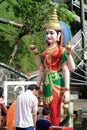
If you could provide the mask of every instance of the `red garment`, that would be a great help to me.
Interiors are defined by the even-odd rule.
[[[43,64],[45,68],[44,81],[43,79],[44,89],[44,103],[49,105],[49,106],[51,110],[51,121],[52,125],[57,126],[60,124],[61,112],[61,104],[63,99],[64,91],[65,86],[64,77],[61,72],[62,68],[63,65],[67,63],[67,53],[65,48],[64,47],[60,48],[56,47],[55,48],[49,49],[43,52],[42,55],[42,64]]]
[[[46,52],[45,50],[42,54],[42,57],[45,62],[44,61],[45,64],[43,65],[47,65],[45,67],[49,66],[47,67],[50,68],[50,70],[55,70],[53,71],[58,70],[59,70],[60,66],[61,66],[60,63],[60,59],[62,52],[63,48],[62,47],[60,51],[58,47],[56,47],[56,48],[51,51],[50,49],[49,54],[49,56]]]
[[[14,101],[8,110],[6,124],[6,130],[16,130],[14,124],[15,115],[15,111],[16,101]]]
[[[52,125],[57,126],[60,124],[60,120],[61,114],[60,116],[61,110],[61,108],[62,98],[59,97],[58,99],[58,94],[53,91],[52,95],[53,93],[53,100],[51,104],[49,105],[51,110],[51,121]],[[55,115],[55,116],[54,117],[54,115]]]
[[[4,102],[4,98],[2,96],[0,99],[0,126],[2,123],[2,105]]]
[[[71,127],[57,126],[55,127],[56,126],[52,126],[48,129],[51,130],[73,130],[73,128]]]

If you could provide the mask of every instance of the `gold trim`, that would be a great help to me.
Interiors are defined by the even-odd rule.
[[[61,30],[61,26],[58,22],[58,18],[56,9],[55,8],[50,19],[46,25],[46,29],[52,29],[57,30]]]
[[[52,102],[53,98],[53,96],[49,96],[51,97],[44,97],[43,100],[45,104],[50,104]]]

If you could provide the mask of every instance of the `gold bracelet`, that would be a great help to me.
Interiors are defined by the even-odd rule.
[[[65,91],[70,91],[70,88],[65,88]]]
[[[34,52],[34,55],[38,55],[38,52]]]

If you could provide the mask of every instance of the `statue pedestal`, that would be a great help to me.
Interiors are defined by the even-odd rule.
[[[73,128],[71,127],[57,126],[52,126],[48,129],[51,130],[73,130]]]

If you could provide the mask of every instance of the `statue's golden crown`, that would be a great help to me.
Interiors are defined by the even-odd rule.
[[[59,23],[57,13],[55,8],[50,19],[47,23],[46,25],[46,29],[52,29],[57,30],[61,30],[61,25]]]

